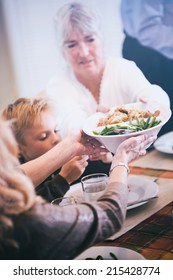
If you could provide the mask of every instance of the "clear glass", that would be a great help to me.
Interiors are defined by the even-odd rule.
[[[84,196],[84,200],[87,202],[96,201],[104,192],[106,188],[108,181],[108,177],[106,174],[102,173],[94,173],[96,174],[91,174],[86,176],[81,179],[82,187]]]
[[[75,198],[71,196],[67,197],[64,196],[64,197],[57,198],[52,201],[51,204],[55,205],[64,206],[75,204],[77,203]]]

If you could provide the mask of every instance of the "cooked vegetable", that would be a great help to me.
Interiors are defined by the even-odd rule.
[[[93,134],[98,135],[106,136],[107,135],[114,135],[125,134],[129,133],[134,132],[145,130],[155,126],[161,123],[161,120],[157,120],[155,115],[154,117],[149,116],[146,120],[145,118],[140,119],[136,117],[136,121],[135,123],[130,119],[129,123],[125,123],[121,125],[122,124],[117,124],[113,126],[107,127],[109,126],[105,126],[104,129],[99,132],[97,131],[93,131]]]

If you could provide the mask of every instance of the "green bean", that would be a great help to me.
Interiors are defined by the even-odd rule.
[[[93,131],[93,134],[96,135],[106,136],[111,135],[117,135],[122,133],[120,132],[116,132],[116,129],[129,130],[140,131],[145,130],[149,128],[153,127],[161,123],[161,120],[157,120],[155,115],[152,119],[150,115],[146,120],[143,117],[140,121],[137,117],[136,119],[136,123],[132,123],[132,120],[130,119],[129,123],[125,125],[117,124],[113,126],[107,127],[109,126],[105,126],[104,129],[99,132],[95,131]]]
[[[149,128],[153,127],[153,125],[156,119],[156,117],[153,117],[153,118],[149,124],[148,127]]]
[[[93,131],[93,134],[98,135],[104,135],[102,136],[111,135],[117,135],[117,133],[115,131],[116,127],[115,126],[111,127],[107,127],[107,125],[103,130],[99,132],[95,131]]]
[[[116,128],[119,129],[129,129],[131,127],[128,125],[116,125]]]
[[[141,123],[140,122],[137,116],[136,118],[137,124]],[[129,123],[132,124],[132,121]]]
[[[141,119],[139,123],[142,128],[143,128],[145,124],[144,119]]]
[[[146,121],[145,124],[144,128],[147,129],[148,126],[150,122],[151,116],[149,116]]]

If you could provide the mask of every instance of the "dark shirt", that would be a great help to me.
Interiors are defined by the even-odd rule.
[[[52,174],[44,181],[38,186],[35,189],[36,193],[46,200],[46,201],[50,202],[56,198],[61,197],[63,197],[65,193],[69,190],[70,187],[67,181],[60,175],[59,176],[60,169],[58,170]],[[24,163],[25,163],[25,159],[22,157],[20,157],[19,160],[21,164]]]
[[[56,198],[61,197],[63,197],[68,190],[69,190],[70,186],[66,180],[65,178],[60,175],[59,176],[60,169],[59,169],[51,175],[44,181],[38,186],[35,188],[37,195],[39,195],[45,199],[46,201],[50,202]],[[83,174],[75,181],[70,185],[80,182],[82,177],[93,173],[106,173],[108,176],[110,168],[110,164],[104,163],[101,161],[88,161],[88,165],[85,170]],[[24,159],[25,158],[21,157],[19,159],[21,164],[26,162],[25,161]]]
[[[37,195],[39,195],[49,202],[50,202],[56,198],[61,197],[63,197],[65,193],[69,190],[70,187],[67,181],[60,175],[56,172],[50,176],[43,182],[38,186],[35,188]]]

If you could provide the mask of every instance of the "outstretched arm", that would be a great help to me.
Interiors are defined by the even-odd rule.
[[[30,177],[34,185],[37,186],[43,182],[46,178],[62,166],[74,157],[74,156],[87,155],[90,157],[99,155],[101,151],[104,152],[107,150],[101,146],[101,144],[93,138],[89,137],[85,135],[81,132],[77,132],[70,135],[65,138],[65,139],[50,150],[38,158],[37,158],[26,163],[21,165],[21,167],[25,174]]]

